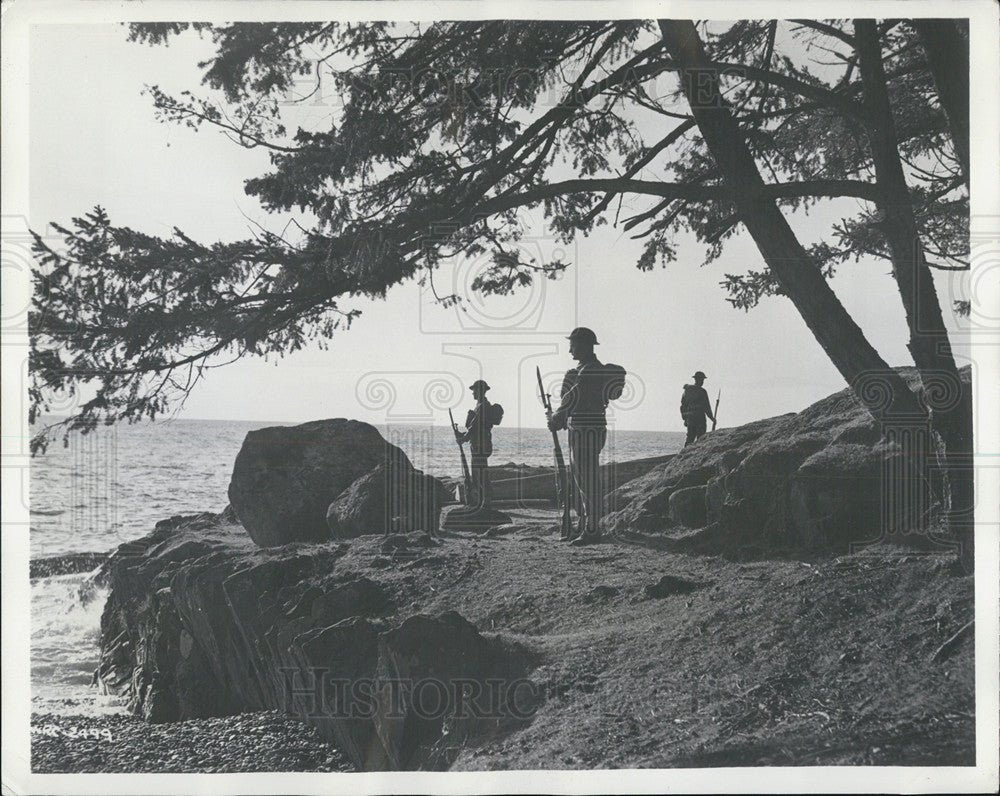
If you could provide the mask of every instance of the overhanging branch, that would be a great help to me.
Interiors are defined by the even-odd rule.
[[[605,193],[611,195],[629,193],[692,201],[705,201],[729,199],[731,190],[725,185],[705,185],[615,178],[570,180],[542,185],[517,194],[510,194],[486,200],[475,208],[474,215],[481,217],[532,204],[560,196],[581,193]],[[819,180],[768,184],[763,187],[764,195],[771,199],[785,199],[810,197],[823,198],[852,197],[868,201],[876,201],[876,185],[867,182],[851,180]]]

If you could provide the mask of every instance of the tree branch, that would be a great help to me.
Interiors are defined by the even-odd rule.
[[[709,66],[723,72],[770,84],[807,98],[835,108],[853,117],[862,118],[862,108],[845,96],[820,86],[812,85],[796,78],[747,64],[711,62]]]
[[[518,194],[507,194],[484,201],[473,210],[476,216],[490,215],[564,195],[599,192],[611,195],[630,193],[693,201],[710,201],[730,198],[730,189],[724,185],[705,185],[617,178],[570,180],[538,186]],[[874,202],[877,196],[875,184],[850,180],[818,180],[814,181],[766,184],[763,188],[764,195],[772,199],[782,199],[812,197],[834,198],[839,197],[851,197]]]
[[[853,48],[855,45],[855,40],[852,35],[829,24],[817,20],[797,19],[789,20],[799,25],[838,39],[849,45]]]

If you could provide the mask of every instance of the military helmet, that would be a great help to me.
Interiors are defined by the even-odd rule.
[[[592,345],[598,345],[596,334],[590,329],[586,327],[576,327],[570,334],[568,338],[570,341],[577,340],[582,343]]]
[[[700,371],[696,371],[693,377],[696,380],[700,379],[704,381],[707,377],[704,372]]]
[[[480,388],[484,392],[488,391],[490,387],[484,380],[480,379],[472,383],[469,387],[470,390],[475,391]]]

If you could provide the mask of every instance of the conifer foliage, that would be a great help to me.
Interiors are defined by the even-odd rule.
[[[281,356],[351,325],[356,297],[383,297],[392,286],[409,279],[428,279],[445,260],[459,253],[483,255],[491,262],[472,287],[485,293],[506,294],[573,266],[568,261],[523,261],[518,252],[521,208],[542,208],[550,231],[566,241],[613,221],[644,243],[637,267],[646,271],[675,261],[679,234],[695,234],[711,263],[740,228],[752,231],[739,177],[712,142],[712,125],[721,124],[748,153],[741,166],[757,170],[756,201],[787,217],[829,200],[852,198],[854,213],[833,225],[825,239],[798,244],[792,269],[783,274],[761,239],[762,261],[719,280],[733,306],[747,311],[768,295],[788,295],[849,383],[860,372],[884,366],[856,328],[816,329],[794,286],[801,274],[829,300],[825,280],[845,261],[875,256],[901,268],[899,247],[886,230],[885,208],[899,198],[900,184],[885,185],[885,156],[901,170],[907,223],[917,232],[912,272],[968,268],[968,127],[960,112],[968,106],[968,76],[949,74],[940,45],[967,47],[967,31],[949,19],[919,28],[905,21],[745,21],[723,24],[659,20],[532,22],[143,24],[130,27],[132,41],[167,47],[175,36],[210,36],[215,48],[199,89],[172,96],[154,85],[146,89],[162,121],[224,131],[236,145],[269,150],[270,170],[245,182],[245,191],[273,213],[297,212],[299,222],[278,232],[259,231],[238,242],[199,243],[178,230],[163,238],[115,225],[100,206],[60,227],[61,246],[35,236],[37,271],[31,313],[31,419],[36,420],[59,394],[88,395],[65,428],[88,430],[100,423],[154,418],[184,399],[207,369],[243,356]],[[318,91],[337,100],[324,115],[297,115],[293,94],[304,108]],[[628,197],[633,210],[623,216],[618,198]],[[948,346],[943,326],[929,330]]]

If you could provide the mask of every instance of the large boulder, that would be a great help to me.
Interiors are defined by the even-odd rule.
[[[352,538],[366,534],[422,531],[432,534],[437,533],[441,506],[448,498],[447,489],[438,479],[397,462],[396,466],[380,465],[355,481],[329,505],[326,515],[326,523],[332,538]]]
[[[236,459],[228,492],[231,505],[240,522],[257,545],[267,548],[292,542],[321,541],[331,538],[326,519],[329,504],[359,478],[381,465],[408,471],[414,469],[403,451],[386,441],[376,428],[366,423],[341,418],[315,421],[291,427],[270,427],[249,432]]]

